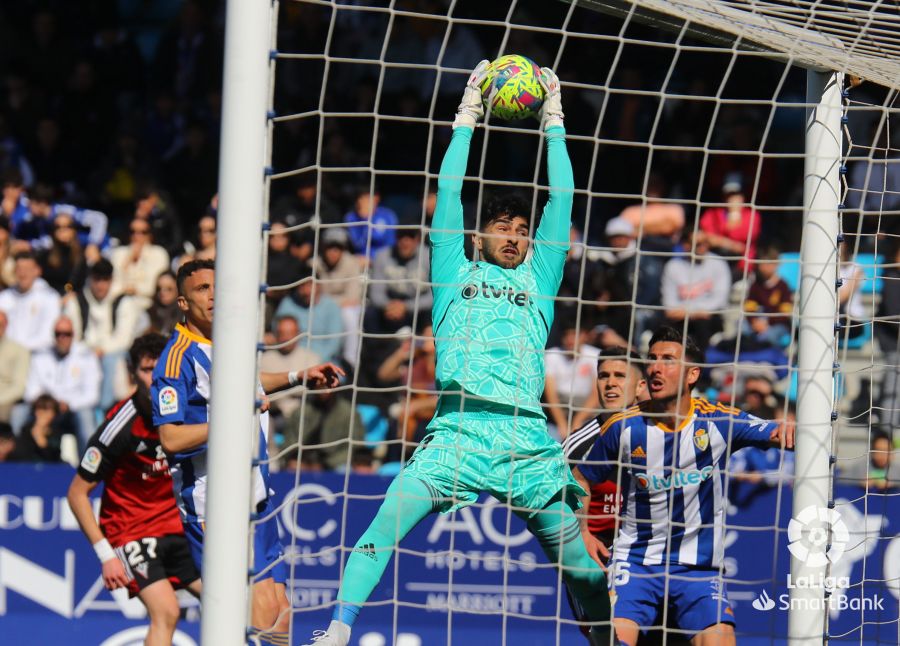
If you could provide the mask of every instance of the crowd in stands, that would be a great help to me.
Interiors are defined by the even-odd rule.
[[[151,17],[145,3],[13,5],[0,9],[0,60],[5,70],[0,99],[0,460],[72,460],[108,408],[129,391],[124,355],[136,336],[150,330],[169,335],[180,320],[174,271],[189,258],[215,259],[222,2],[160,3]],[[704,177],[683,151],[660,149],[650,169],[626,177],[626,170],[646,166],[629,147],[604,152],[624,157],[597,176],[594,191],[636,196],[588,203],[579,195],[547,362],[546,404],[552,431],[563,437],[588,419],[597,405],[594,384],[597,354],[606,346],[640,347],[647,332],[664,323],[685,325],[706,350],[709,364],[701,384],[707,396],[772,417],[791,410],[785,379],[790,365],[795,293],[779,272],[781,252],[795,250],[787,226],[765,211],[768,204],[796,204],[795,162],[744,155],[713,154]],[[326,360],[346,365],[356,388],[323,394],[288,393],[272,399],[275,450],[280,468],[373,470],[378,464],[397,464],[422,437],[435,406],[435,355],[430,308],[428,227],[435,205],[434,187],[405,177],[311,171],[273,182],[267,246],[264,370],[299,370]],[[382,123],[373,157],[368,120],[325,121],[320,151],[318,128],[302,120],[287,121],[274,139],[274,169],[370,165],[386,170],[426,168],[420,121]],[[443,66],[467,69],[491,50],[474,26],[454,27],[449,48],[440,47],[443,34],[412,20],[399,26],[386,58],[398,61],[444,49]],[[612,93],[602,136],[611,141],[647,141],[649,99],[641,94]],[[705,102],[677,100],[659,123],[660,142],[700,146],[711,125]],[[849,337],[866,333],[861,269],[852,253],[871,239],[842,244],[841,322]],[[319,8],[295,3],[281,7],[279,47],[301,53],[321,46],[319,28],[328,17]],[[433,95],[424,71],[384,78],[380,111],[421,117]],[[276,82],[276,113],[317,109],[319,96],[296,78],[321,79],[323,71],[311,63],[287,60]],[[900,365],[896,317],[900,316],[900,273],[887,269],[874,336],[888,366]],[[369,71],[335,66],[328,99],[361,111],[371,110],[375,87]],[[759,121],[761,106],[724,107],[717,149],[759,150],[749,125]],[[342,12],[334,55],[360,53],[383,17],[375,12]],[[599,107],[575,88],[567,97],[567,129],[594,133]],[[885,428],[897,427],[900,403],[893,400],[900,374],[888,369],[880,399]],[[533,175],[533,168],[518,168],[514,139],[510,156],[485,160],[485,177]],[[614,84],[628,91],[651,87],[650,66],[624,65]],[[859,163],[848,180],[862,210],[877,190]],[[714,92],[703,75],[674,79],[699,96]],[[737,462],[737,470],[766,474],[774,468],[764,460]],[[591,82],[584,70],[561,63],[562,80]],[[576,173],[591,166],[580,147],[572,145]],[[895,164],[883,166],[879,180],[900,183]],[[447,129],[438,129],[431,150],[442,150]],[[476,202],[466,191],[467,215],[474,215]],[[419,9],[431,11],[438,3],[421,0]],[[409,91],[412,80],[429,91]],[[889,481],[869,473],[866,482]],[[591,45],[578,41],[572,54]]]

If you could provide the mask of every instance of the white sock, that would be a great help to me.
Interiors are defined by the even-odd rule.
[[[337,620],[332,620],[327,630],[328,634],[340,638],[344,644],[348,643],[350,638],[351,630],[350,626]]]

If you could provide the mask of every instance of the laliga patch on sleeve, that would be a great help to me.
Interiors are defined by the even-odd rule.
[[[176,391],[172,386],[167,386],[160,390],[158,395],[159,411],[160,415],[170,415],[178,412],[178,396]]]
[[[95,474],[98,470],[102,460],[102,455],[99,449],[95,447],[90,447],[85,453],[81,462],[81,467],[87,472]]]

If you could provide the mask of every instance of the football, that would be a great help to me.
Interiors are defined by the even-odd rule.
[[[481,87],[484,99],[485,109],[499,119],[511,121],[536,116],[539,112],[544,99],[544,90],[540,83],[541,68],[529,58],[519,55],[505,55],[493,61],[490,66],[490,72],[483,82]]]

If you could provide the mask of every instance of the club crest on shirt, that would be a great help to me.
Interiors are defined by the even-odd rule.
[[[709,444],[709,436],[705,428],[700,428],[694,431],[693,441],[696,447],[700,451],[704,451],[708,448]]]
[[[178,411],[178,398],[176,390],[172,386],[167,386],[160,390],[158,395],[159,411],[160,415],[167,415],[175,413]]]
[[[81,463],[81,467],[86,471],[90,473],[96,473],[102,461],[102,455],[99,449],[95,447],[88,448],[83,457]]]

